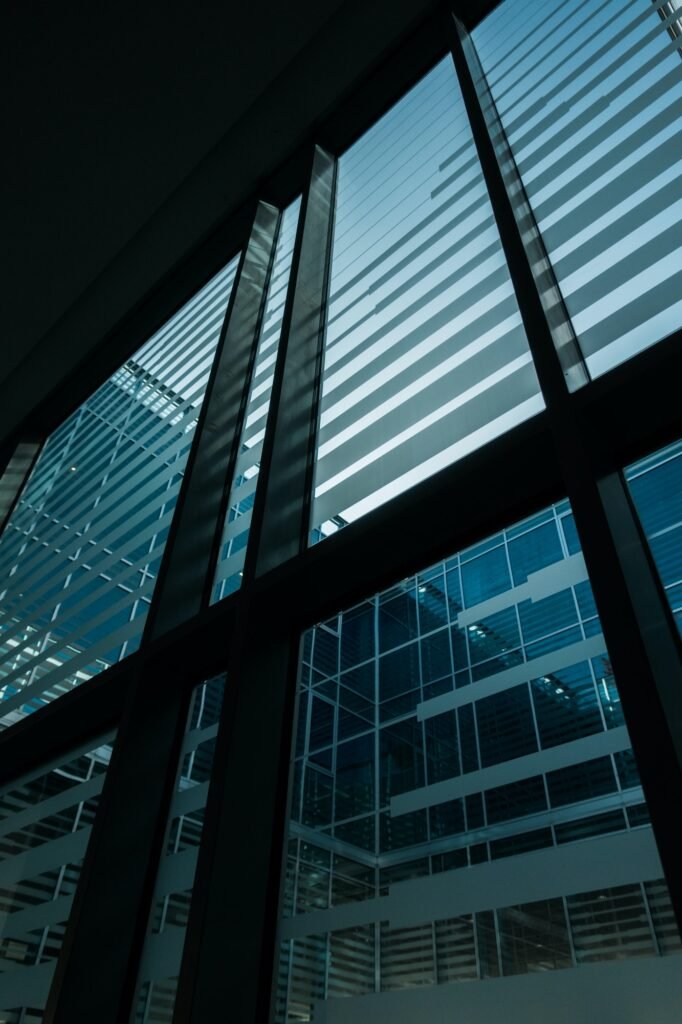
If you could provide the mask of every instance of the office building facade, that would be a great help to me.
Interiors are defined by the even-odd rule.
[[[8,434],[0,554],[0,693],[5,909],[0,1021],[265,1022],[473,1021],[677,1020],[682,1006],[682,882],[675,814],[682,786],[682,456],[678,385],[680,369],[679,133],[682,72],[679,8],[667,2],[542,5],[508,0],[496,6],[425,10],[406,39],[314,125],[304,143],[207,242],[60,388]]]

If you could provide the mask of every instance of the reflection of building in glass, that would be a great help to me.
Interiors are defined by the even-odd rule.
[[[306,635],[303,649],[278,998],[278,1021],[315,1020],[314,1006],[320,1000],[434,986],[678,952],[681,948],[582,554],[568,503],[564,502],[317,626]],[[381,1003],[346,1005],[344,1020],[368,1020]],[[418,1017],[430,1004],[413,1004]],[[451,989],[453,1014],[459,990]]]
[[[0,618],[3,628],[0,657],[1,706],[4,725],[14,721],[138,649],[236,268],[234,259],[49,437],[0,541]]]
[[[199,685],[194,691],[187,721],[182,760],[169,815],[164,855],[159,867],[147,937],[140,965],[134,1024],[151,1024],[155,1022],[171,1023],[199,848],[202,834],[207,791],[213,763],[217,727],[224,691],[225,677],[220,676]]]
[[[112,749],[107,743],[40,769],[0,791],[0,891],[2,895],[2,934],[0,948],[0,1018],[8,1024],[37,1024],[41,1019],[64,935]]]

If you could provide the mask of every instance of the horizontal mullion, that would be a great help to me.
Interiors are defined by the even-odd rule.
[[[565,495],[545,411],[404,492],[256,581],[255,592],[274,609],[281,606],[281,616],[290,615],[299,628],[307,628],[325,617],[458,550]],[[419,521],[420,530],[408,530],[405,524]]]

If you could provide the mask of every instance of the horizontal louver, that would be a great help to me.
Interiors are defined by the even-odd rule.
[[[140,640],[236,270],[236,259],[203,288],[48,439],[0,541],[0,706],[3,726],[65,692],[135,650]]]
[[[597,3],[572,0],[553,6],[530,0],[517,0],[500,5],[472,34],[590,372],[597,376],[680,327],[682,320],[682,146],[682,59],[679,11],[662,0],[613,0]]]
[[[313,510],[313,527],[326,535],[542,409],[537,380],[453,67],[448,57],[339,160],[338,177]]]
[[[40,1021],[63,939],[112,748],[104,744],[94,749],[87,748],[67,761],[39,771],[4,790],[0,795],[0,888],[2,916],[0,923],[0,1019],[12,1021]]]

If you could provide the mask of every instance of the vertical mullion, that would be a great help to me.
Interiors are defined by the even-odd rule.
[[[558,459],[575,519],[615,675],[678,925],[682,928],[682,871],[670,807],[682,803],[682,646],[659,579],[621,473],[601,474],[595,453],[609,438],[591,436],[588,424],[571,392],[588,380],[573,331],[475,49],[463,25],[449,15],[449,30],[452,54],[543,395],[545,399]]]
[[[225,1016],[225,992],[229,992],[230,1016],[243,1024],[269,1019],[276,953],[275,934],[279,912],[283,838],[285,834],[291,734],[298,667],[299,639],[294,600],[286,609],[259,595],[255,575],[302,551],[307,536],[324,318],[327,298],[336,160],[315,146],[311,174],[299,220],[250,531],[235,638],[229,657],[226,697],[217,740],[175,1010],[174,1020],[199,1024]]]
[[[147,621],[145,639],[152,639],[176,627],[202,610],[208,603],[222,529],[222,520],[237,457],[269,279],[271,274],[281,215],[273,206],[260,202],[257,207],[250,237],[239,264],[180,494]]]
[[[96,1020],[102,1024],[120,1024],[130,1018],[137,976],[186,723],[190,689],[187,678],[167,678],[173,668],[158,659],[144,660],[127,696],[111,764],[44,1018],[50,1024],[64,1024],[79,1020]],[[262,203],[257,208],[250,239],[240,261],[191,452],[144,639],[150,641],[202,610],[211,584],[215,539],[223,525],[218,521],[236,458],[280,217],[276,208]]]
[[[71,1024],[75,1021],[96,1021],[100,1024],[118,1024],[129,1019],[158,863],[160,857],[188,708],[189,688],[181,679],[168,680],[169,666],[148,665],[138,672],[127,696],[99,806],[45,1012],[44,1024]]]
[[[562,399],[567,390],[573,391],[589,381],[588,375],[563,298],[527,197],[519,172],[476,51],[468,32],[456,17],[448,15],[447,24],[452,56],[493,210],[544,399],[548,406]]]
[[[251,527],[251,544],[246,559],[244,578],[249,581],[302,551],[307,545],[321,374],[324,327],[329,284],[337,160],[319,147],[315,146],[310,180],[299,221],[272,393],[272,398]]]

